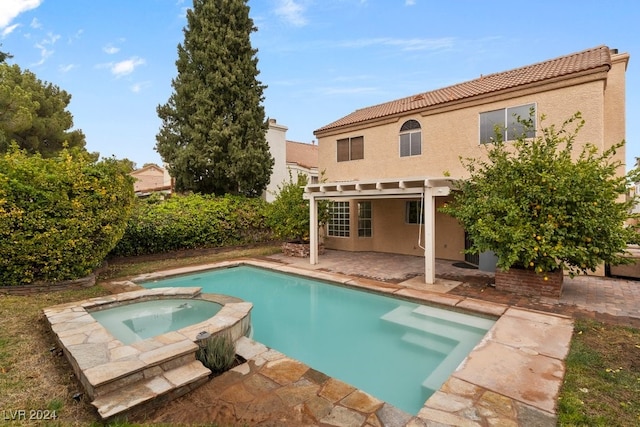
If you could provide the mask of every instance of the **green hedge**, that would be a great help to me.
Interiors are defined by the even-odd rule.
[[[134,198],[132,178],[128,174],[124,162],[108,158],[97,163],[87,152],[63,150],[55,157],[44,159],[39,155],[30,155],[14,147],[0,157],[0,286],[11,286],[37,282],[54,282],[85,277],[98,267],[123,234]]]
[[[267,203],[262,199],[228,195],[221,197],[194,194],[186,196],[174,195],[163,201],[157,196],[136,201],[134,210],[123,237],[111,253],[110,256],[127,256],[160,253],[183,249],[206,248],[248,244],[269,241],[272,233],[265,224]]]

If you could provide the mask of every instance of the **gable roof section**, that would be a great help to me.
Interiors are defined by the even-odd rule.
[[[139,175],[149,171],[156,171],[160,173],[164,173],[164,169],[161,167],[157,165],[152,163],[145,166],[139,169],[137,169],[131,172],[130,175]]]
[[[608,70],[611,66],[611,56],[610,49],[606,46],[599,46],[590,49],[527,66],[503,72],[482,76],[480,78],[451,86],[415,95],[357,110],[342,118],[316,130],[314,134],[364,122],[405,113],[484,95],[498,92],[564,76],[568,76],[604,67]]]
[[[306,168],[318,168],[318,146],[316,145],[291,141],[286,141],[286,163],[294,163]]]

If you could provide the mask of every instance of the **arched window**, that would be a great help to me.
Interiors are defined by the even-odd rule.
[[[412,156],[421,154],[421,127],[419,122],[415,120],[407,120],[402,126],[400,130],[400,157]]]

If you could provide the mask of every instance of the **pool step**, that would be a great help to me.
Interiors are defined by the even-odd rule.
[[[410,332],[406,332],[401,338],[402,341],[445,355],[449,353],[455,346],[457,342],[445,339],[438,335],[424,333]]]
[[[200,361],[195,360],[190,363],[164,372],[159,375],[144,379],[99,397],[93,401],[92,405],[96,407],[103,420],[111,419],[119,415],[131,415],[136,412],[157,407],[196,388],[206,382],[211,371],[202,365]]]
[[[418,306],[414,308],[405,306],[400,306],[381,316],[382,320],[403,326],[410,329],[401,336],[402,341],[417,345],[446,356],[426,379],[422,382],[422,386],[432,391],[438,390],[441,386],[475,346],[478,332],[483,334],[492,327],[495,321],[458,312],[426,306]]]
[[[400,306],[381,316],[382,320],[403,326],[411,329],[439,336],[454,341],[459,341],[467,339],[471,335],[479,333],[484,334],[495,322],[492,320],[468,315],[461,313],[431,307],[421,306],[414,308],[406,306]]]

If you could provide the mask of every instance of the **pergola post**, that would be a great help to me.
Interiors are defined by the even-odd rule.
[[[310,252],[310,264],[314,265],[318,263],[318,232],[317,209],[316,197],[311,196],[309,199],[309,214],[310,222],[309,226]]]
[[[423,221],[425,233],[424,249],[425,271],[425,275],[424,276],[426,284],[435,284],[435,196],[432,186],[424,189],[424,198]]]

